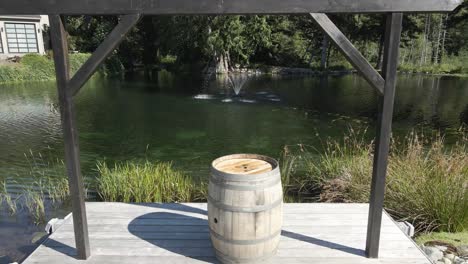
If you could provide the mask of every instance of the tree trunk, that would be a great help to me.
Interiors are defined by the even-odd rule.
[[[424,64],[427,64],[427,55],[429,51],[430,45],[427,44],[431,43],[432,36],[431,38],[431,20],[432,16],[433,15],[429,14],[427,16],[427,29],[426,42],[425,49]]]
[[[156,34],[156,29],[155,25],[154,18],[150,16],[143,17],[141,22],[143,31],[142,37],[143,41],[142,58],[142,62],[144,67],[145,75],[146,77],[150,77],[150,73],[153,65],[158,64],[158,58],[157,54],[158,50],[158,34]]]
[[[420,66],[421,66],[426,63],[426,56],[427,52],[426,47],[427,49],[427,43],[429,31],[429,28],[430,14],[426,14],[425,25],[424,36],[423,40],[423,44],[421,53]]]
[[[413,57],[414,45],[414,41],[412,38],[410,42],[411,43],[410,45],[410,49],[408,57],[408,61],[411,63],[413,63]]]
[[[447,26],[448,14],[445,14],[445,16],[443,22],[443,32],[442,36],[441,51],[439,59],[439,60],[441,63],[445,54],[445,45],[447,30]]]
[[[331,51],[332,53],[333,48],[332,46],[328,46],[326,61],[326,68],[327,70],[329,66],[329,62],[331,55]]]
[[[229,71],[229,67],[230,63],[229,56],[228,52],[221,52],[221,54],[215,58],[215,72],[218,73],[228,73]]]
[[[441,14],[440,16],[440,21],[438,27],[438,33],[436,43],[435,43],[436,45],[434,57],[434,62],[435,64],[439,64],[440,61],[439,60],[440,56],[439,55],[440,53],[441,39],[443,28],[443,18]]]
[[[322,70],[326,70],[328,67],[328,55],[327,57],[328,49],[328,45],[329,47],[328,40],[328,36],[324,35],[322,43],[321,54],[321,62],[320,66]]]
[[[378,56],[377,62],[376,66],[377,70],[381,69],[382,65],[383,52],[384,40],[384,35],[382,32],[379,43]]]

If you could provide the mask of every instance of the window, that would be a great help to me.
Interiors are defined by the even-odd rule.
[[[13,23],[5,23],[6,36],[8,45],[8,51],[11,53],[37,53],[38,49],[36,31],[35,24]]]

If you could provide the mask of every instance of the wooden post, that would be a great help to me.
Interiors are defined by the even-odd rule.
[[[377,258],[378,256],[381,226],[385,186],[385,182],[388,160],[389,147],[391,134],[391,128],[395,90],[397,79],[397,71],[400,41],[402,26],[402,13],[391,13],[387,15],[385,38],[384,58],[382,74],[385,80],[384,93],[380,99],[376,140],[374,155],[372,181],[371,185],[370,204],[368,220],[368,225],[366,245],[366,253],[369,258]]]
[[[84,198],[85,198],[83,181],[80,168],[79,148],[73,99],[68,83],[70,78],[67,39],[67,34],[65,30],[61,19],[59,15],[49,15],[50,24],[50,28],[57,83],[64,143],[65,145],[65,158],[72,204],[72,208],[73,222],[77,255],[78,259],[87,259],[90,255],[90,251],[86,213]]]

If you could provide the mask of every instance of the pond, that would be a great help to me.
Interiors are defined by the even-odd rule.
[[[285,145],[303,144],[320,149],[327,138],[342,138],[350,128],[367,129],[370,139],[374,134],[378,95],[361,77],[354,75],[332,76],[280,76],[236,75],[206,78],[202,76],[178,75],[161,72],[149,80],[138,75],[121,80],[96,77],[91,79],[76,98],[77,117],[83,173],[88,183],[92,183],[95,174],[96,161],[155,160],[172,161],[175,166],[198,180],[206,179],[211,160],[222,155],[239,152],[264,154],[277,158]],[[0,183],[5,183],[6,192],[18,195],[35,178],[44,176],[35,170],[41,166],[58,166],[63,158],[63,146],[55,82],[41,82],[9,85],[0,85]],[[395,135],[405,136],[412,129],[422,127],[447,133],[450,144],[450,134],[468,121],[468,79],[449,77],[433,77],[409,75],[400,75],[396,95],[393,130]],[[0,214],[0,263],[21,260],[34,249],[34,243],[42,238],[44,225],[35,225],[20,206],[16,215],[10,215],[4,201]],[[47,218],[62,217],[70,211],[69,205],[63,205],[57,208],[47,208]],[[63,165],[46,172],[63,174]]]

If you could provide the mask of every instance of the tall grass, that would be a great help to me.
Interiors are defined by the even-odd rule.
[[[44,195],[40,191],[33,190],[29,190],[24,193],[25,200],[25,206],[33,220],[37,224],[45,222],[46,219],[45,214],[45,199]]]
[[[295,190],[293,181],[295,172],[297,166],[296,161],[297,163],[298,157],[291,154],[288,146],[285,146],[283,150],[279,159],[280,168],[280,172],[283,190],[284,198],[285,202],[294,202],[295,200],[292,193],[297,193],[297,190]]]
[[[33,180],[30,186],[30,188],[26,189],[26,193],[35,192],[33,191],[41,192],[47,199],[52,201],[53,204],[58,204],[68,199],[69,197],[69,188],[65,165],[63,160],[50,160],[44,157],[41,152],[34,153],[31,149],[29,152],[24,154],[26,162],[29,166],[29,174]]]
[[[386,209],[395,216],[401,219],[412,221],[420,232],[434,230],[454,232],[465,230],[468,226],[468,154],[466,135],[449,149],[444,149],[444,138],[440,136],[429,139],[415,133],[411,133],[401,142],[392,141],[387,177],[387,188],[385,202]],[[325,192],[338,192],[345,200],[355,202],[368,202],[369,196],[372,171],[373,144],[365,141],[361,133],[352,133],[342,141],[330,141],[320,159],[315,161],[309,161],[309,172],[307,179],[311,182],[320,182],[322,186],[338,186],[333,184],[339,181],[338,188],[326,188]],[[321,195],[326,198],[335,196],[326,193]]]
[[[6,182],[2,182],[2,187],[0,193],[0,205],[5,201],[8,210],[12,215],[15,214],[17,212],[17,208],[16,199],[13,199],[11,195],[8,191],[7,188]]]
[[[69,196],[68,181],[65,172],[65,167],[63,161],[58,160],[54,161],[50,161],[43,157],[41,153],[34,153],[31,151],[24,154],[26,162],[29,166],[28,170],[31,181],[24,184],[19,190],[15,190],[14,193],[7,189],[7,181],[1,182],[0,199],[0,206],[4,202],[8,211],[13,215],[20,210],[25,210],[36,224],[43,223],[46,219],[46,210],[52,206],[57,207],[67,200]],[[21,182],[10,181],[10,183],[17,185]]]
[[[131,162],[121,163],[116,163],[113,167],[109,167],[105,162],[98,162],[97,167],[99,174],[97,181],[97,191],[102,200],[107,201],[132,202],[188,202],[192,201],[203,200],[205,196],[204,186],[194,184],[189,177],[174,169],[171,163],[161,162],[151,162],[147,161],[141,164]]]
[[[284,202],[293,202],[316,201],[315,196],[319,191],[319,185],[311,182],[311,178],[305,177],[307,167],[305,166],[309,160],[313,160],[313,156],[311,151],[308,150],[313,147],[302,144],[298,144],[294,145],[288,145],[284,147],[280,155],[279,159],[284,198]]]

